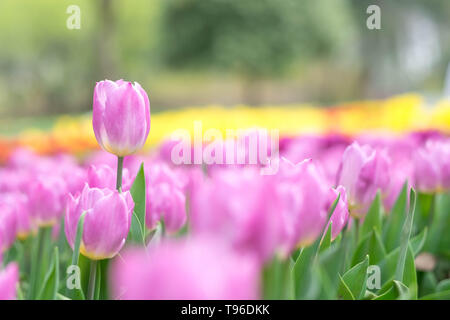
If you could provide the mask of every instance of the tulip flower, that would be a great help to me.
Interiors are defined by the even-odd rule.
[[[120,250],[124,244],[130,228],[132,211],[134,207],[134,203],[129,192],[118,193],[120,192],[107,189],[89,188],[86,184],[80,195],[75,197],[71,195],[67,207],[65,219],[65,233],[70,246],[73,248],[76,236],[77,225],[82,212],[86,213],[80,249],[81,253],[92,260],[100,260],[114,257]]]
[[[66,193],[67,187],[65,182],[61,177],[54,175],[48,175],[44,176],[39,176],[32,181],[28,194],[30,201],[31,216],[34,224],[38,226],[52,226],[56,223],[58,223],[60,218],[64,212],[64,207],[66,200]]]
[[[178,176],[176,172],[168,167],[166,164],[158,163],[153,163],[145,170],[146,174],[146,184],[147,188],[146,193],[146,224],[148,228],[153,229],[162,218],[163,218],[167,232],[176,232],[186,223],[186,198],[184,192],[184,182],[182,178]]]
[[[14,212],[16,223],[17,238],[24,240],[30,233],[34,233],[36,231],[33,223],[31,220],[29,203],[28,198],[26,195],[16,192],[11,192],[0,195],[0,207],[4,207],[7,206],[8,210]]]
[[[346,225],[348,221],[349,217],[349,213],[347,205],[347,197],[346,192],[344,187],[340,186],[336,188],[330,188],[328,198],[328,210],[330,210],[334,202],[337,198],[339,196],[338,202],[331,216],[330,220],[332,223],[331,231],[332,235],[332,240],[334,240]]]
[[[197,181],[196,187],[192,189],[190,220],[193,232],[203,234],[212,234],[224,238],[238,250],[252,253],[258,256],[260,261],[264,261],[270,258],[279,245],[283,230],[281,217],[279,213],[281,204],[281,200],[277,194],[275,181],[269,176],[261,176],[255,167],[247,167],[249,168],[213,170],[210,178],[204,181]]]
[[[285,159],[282,159],[280,170],[278,186],[278,191],[283,200],[282,214],[284,221],[285,234],[284,247],[288,252],[297,247],[302,247],[307,246],[314,242],[323,232],[325,226],[329,204],[329,188],[327,187],[326,180],[323,174],[312,160],[308,159],[298,164],[287,163]]]
[[[188,240],[166,241],[159,246],[148,251],[135,249],[121,254],[121,258],[114,261],[110,275],[114,299],[140,299],[144,300],[151,299],[178,299],[182,300],[191,299],[195,300],[204,299],[257,299],[259,295],[259,268],[255,260],[250,256],[237,253],[214,238],[192,238]]]
[[[142,148],[147,138],[150,128],[150,105],[148,97],[146,93],[138,83],[132,83],[121,80],[115,81],[105,80],[97,83],[94,90],[93,105],[93,127],[96,139],[100,145],[104,150],[121,157],[131,154]]]
[[[16,238],[17,232],[17,221],[15,209],[13,206],[4,203],[0,203],[0,254],[10,248]]]
[[[345,150],[337,175],[337,184],[343,186],[347,192],[350,214],[356,218],[360,218],[364,216],[375,197],[378,190],[381,190],[383,196],[385,195],[390,181],[390,161],[388,157],[384,152],[374,149],[367,145],[360,146],[356,141]]]
[[[414,182],[417,189],[421,191],[430,193],[450,189],[450,140],[442,141],[436,141],[430,140],[425,143],[425,145],[416,151],[413,158],[414,168]]]
[[[19,266],[15,263],[10,263],[6,268],[0,271],[0,300],[15,300],[17,295],[17,287],[19,280]]]
[[[103,188],[114,189],[116,185],[116,174],[115,170],[108,165],[100,165],[96,166],[92,165],[88,167],[87,175],[87,179],[89,187],[94,188],[98,188],[102,189]],[[129,174],[129,171],[125,168],[123,171],[123,185],[122,189],[125,191],[129,190],[131,186],[133,181]]]

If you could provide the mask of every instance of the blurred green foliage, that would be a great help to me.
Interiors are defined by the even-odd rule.
[[[122,78],[140,82],[150,93],[153,110],[190,104],[283,103],[307,101],[325,103],[343,100],[380,97],[411,90],[436,93],[440,91],[450,55],[450,0],[401,0],[393,1],[371,0],[189,0],[0,0],[0,116],[28,116],[86,111],[91,108],[91,99],[94,82],[105,78],[116,79]],[[366,29],[367,8],[372,3],[381,7],[381,30]],[[69,5],[79,5],[81,12],[81,30],[70,30],[65,26],[69,15],[66,10]]]

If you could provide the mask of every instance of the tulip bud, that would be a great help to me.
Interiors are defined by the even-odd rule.
[[[146,93],[138,83],[127,82],[120,80],[115,82],[106,80],[97,83],[94,90],[93,105],[93,128],[97,141],[104,150],[121,157],[131,154],[142,148],[147,138],[150,128],[150,105],[148,97]]]
[[[4,270],[0,270],[0,300],[15,300],[17,296],[17,287],[19,280],[19,266],[15,263],[10,263]]]
[[[364,216],[375,197],[378,190],[384,195],[389,186],[390,178],[390,161],[386,154],[379,150],[375,150],[367,145],[361,146],[356,142],[345,149],[337,175],[337,185],[341,185],[345,188],[348,198],[350,214],[356,218],[360,218]]]
[[[260,271],[259,267],[253,256],[246,255],[237,253],[222,243],[218,242],[217,238],[190,238],[189,240],[167,241],[149,251],[135,249],[121,254],[121,259],[115,260],[112,266],[111,275],[113,294],[114,299],[134,300],[175,299],[183,300],[188,299],[196,300],[201,299],[258,299]]]
[[[85,217],[80,252],[85,256],[93,260],[98,260],[111,258],[117,254],[125,243],[131,224],[132,211],[134,207],[134,203],[129,192],[120,193],[115,190],[106,189],[90,188],[86,184],[80,195],[74,198],[71,194],[67,207],[65,219],[65,233],[70,246],[73,248],[76,236],[77,224],[82,213],[85,212]]]

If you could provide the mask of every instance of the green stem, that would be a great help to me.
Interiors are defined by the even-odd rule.
[[[97,264],[97,260],[91,260],[90,269],[90,275],[88,287],[88,299],[90,300],[94,300],[95,291],[96,283]]]
[[[123,163],[124,157],[118,156],[117,173],[116,188],[119,192],[120,194],[122,191],[122,179]]]

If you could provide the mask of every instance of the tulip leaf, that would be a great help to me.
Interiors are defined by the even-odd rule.
[[[405,300],[410,299],[410,290],[405,284],[400,281],[394,280],[390,280],[380,291],[381,293],[372,300]]]
[[[294,282],[294,295],[295,299],[309,299],[311,291],[310,290],[313,284],[311,274],[311,267],[316,256],[320,241],[319,237],[313,244],[309,246],[302,249],[296,260],[292,270]]]
[[[450,300],[450,290],[444,290],[446,291],[442,291],[427,295],[420,298],[420,300]]]
[[[347,290],[351,290],[350,291],[352,295],[355,299],[361,299],[364,295],[366,290],[367,274],[367,269],[369,265],[369,256],[366,256],[365,259],[353,267],[349,270],[342,276],[341,281],[339,288],[339,295],[343,297],[349,297]]]
[[[428,232],[428,228],[426,226],[419,234],[410,240],[410,244],[413,251],[414,256],[417,256],[420,252],[422,249],[426,241]]]
[[[387,252],[390,252],[400,244],[400,238],[402,227],[402,222],[406,219],[407,204],[408,186],[408,182],[406,181],[403,186],[400,193],[393,206],[391,211],[388,216],[386,223],[386,228],[384,231],[384,241]]]
[[[436,289],[437,292],[445,291],[450,290],[450,279],[444,279],[437,284]]]
[[[380,192],[378,191],[375,198],[372,203],[364,219],[364,221],[360,229],[360,233],[359,237],[362,238],[369,233],[375,228],[381,231],[382,223],[382,209]]]
[[[76,236],[73,249],[71,265],[76,266],[78,266],[79,260],[80,249],[83,231],[86,212],[83,212],[81,215],[77,224]],[[69,289],[66,285],[66,295],[72,298],[72,299],[85,300],[85,296],[83,291],[82,288],[78,289],[74,288],[73,292],[69,293]]]
[[[363,260],[366,255],[369,255],[369,264],[372,265],[378,264],[381,261],[386,257],[386,251],[383,243],[377,229],[373,229],[370,233],[366,234],[364,238],[360,242],[354,253],[352,261],[352,266],[356,265],[358,262]]]
[[[76,236],[73,250],[72,259],[72,265],[78,265],[79,255],[80,251],[80,247],[82,238],[84,223],[86,212],[83,212],[80,217],[77,225]]]
[[[44,284],[40,291],[39,296],[38,294],[38,299],[43,300],[56,300],[57,296],[57,292],[59,285],[59,260],[58,247],[55,247],[53,257],[51,262],[50,267],[44,279]]]
[[[319,249],[319,252],[323,252],[325,250],[330,247],[331,243],[332,235],[332,221],[330,221],[329,225],[326,232],[321,241]]]
[[[326,250],[319,254],[319,258],[316,262],[321,271],[322,288],[321,295],[318,299],[336,299],[338,292],[339,276],[344,264],[344,254],[346,247],[346,243],[347,239],[344,239],[342,245],[337,245],[333,244]]]
[[[290,297],[289,284],[292,282],[290,269],[291,265],[291,259],[282,259],[278,257],[274,257],[264,268],[263,273],[263,295],[264,299],[268,299],[272,300],[277,299],[286,299]]]
[[[134,207],[132,217],[130,235],[130,241],[137,244],[141,244],[145,245],[145,225],[146,203],[146,185],[144,171],[144,167],[143,163],[142,163],[136,177],[130,190],[130,192],[134,202]]]
[[[416,200],[415,198],[416,196],[415,191],[411,188],[410,197],[410,204],[409,213],[407,216],[402,229],[399,257],[395,273],[395,280],[402,281],[403,279],[405,268],[405,264],[408,251],[409,240],[413,224]]]

